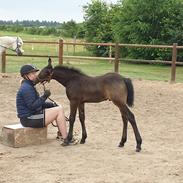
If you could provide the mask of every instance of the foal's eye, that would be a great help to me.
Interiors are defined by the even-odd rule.
[[[46,73],[48,75],[52,74],[51,73],[51,70],[47,70]]]

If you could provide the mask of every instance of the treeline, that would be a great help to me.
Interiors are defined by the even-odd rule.
[[[14,21],[16,22],[10,21],[4,21],[0,20],[0,30],[5,31],[22,32],[34,35],[51,35],[68,37],[75,38],[73,37],[80,38],[84,38],[85,34],[84,30],[83,23],[77,23],[74,21],[73,20],[66,22],[61,23],[53,21],[38,21],[40,20],[32,21],[27,20],[23,21]]]
[[[0,25],[8,25],[15,26],[17,25],[25,27],[32,27],[37,26],[35,27],[43,26],[47,26],[51,27],[60,26],[60,23],[55,21],[43,21],[35,20],[37,21],[32,20],[28,20],[18,21],[19,20],[15,21],[11,21],[13,20],[7,21],[0,20]]]

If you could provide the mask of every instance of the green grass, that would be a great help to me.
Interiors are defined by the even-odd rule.
[[[170,79],[171,67],[169,66],[150,65],[142,64],[132,64],[122,63],[120,64],[120,68],[119,70],[121,75],[132,78],[137,79],[153,80],[164,81],[169,81]],[[80,63],[74,63],[71,65],[80,68],[86,73],[90,74],[91,75],[98,75],[103,74],[109,72],[113,72],[114,70],[114,66],[113,64],[106,61],[94,61],[90,63],[78,64]],[[177,72],[176,81],[179,82],[183,82],[183,67],[177,67]]]
[[[0,31],[0,36],[19,36],[24,40],[28,41],[29,40],[49,41],[56,41],[60,38],[59,37],[51,35],[49,36],[37,35],[33,35],[20,32],[22,33],[19,33],[7,31]],[[71,39],[66,39],[69,40],[71,41]]]
[[[127,77],[141,79],[149,80],[153,80],[170,81],[170,76],[171,70],[170,66],[157,65],[135,64],[128,64],[124,62],[120,64],[120,74]],[[114,64],[107,61],[92,61],[82,60],[78,61],[74,60],[64,60],[64,64],[81,69],[84,72],[89,75],[100,75],[105,73],[114,71]],[[7,67],[6,69],[8,73],[15,73],[19,72],[20,67],[24,64],[30,63],[35,65],[39,68],[43,68],[47,63],[47,58],[38,58],[16,57],[10,57],[10,55],[7,59]],[[28,44],[24,45],[25,54],[38,54],[49,55],[58,55],[58,49],[56,45]],[[0,31],[0,36],[7,35],[16,36],[18,35],[24,39],[22,40],[33,40],[52,41],[56,41],[60,38],[53,36],[43,36],[35,35],[37,36],[25,34],[23,33],[19,34],[11,32],[4,32]],[[83,46],[77,46],[76,49],[75,55],[85,56],[89,56],[92,54],[86,50]],[[183,82],[183,67],[177,67],[177,71],[176,80],[178,82]],[[64,55],[73,55],[73,46],[66,47],[65,45],[64,50]],[[58,65],[58,59],[54,59],[54,65]],[[65,39],[65,41],[73,41],[70,39]],[[12,53],[11,50],[7,52]],[[80,41],[82,40],[77,40]]]
[[[170,66],[151,65],[139,64],[133,64],[121,63],[120,66],[120,74],[126,77],[149,80],[168,81],[170,80],[170,76],[171,70]],[[71,67],[75,67],[80,69],[86,74],[95,76],[96,75],[100,75],[109,72],[113,72],[114,70],[114,64],[107,61],[65,61],[63,65],[67,65]],[[20,67],[24,64],[29,63],[36,65],[39,68],[43,68],[47,63],[47,59],[45,58],[35,58],[15,57],[7,57],[7,72],[11,73],[15,73],[19,72]],[[177,72],[176,81],[179,82],[183,82],[183,67],[177,67]],[[53,59],[54,61],[54,65],[58,65],[58,59]]]

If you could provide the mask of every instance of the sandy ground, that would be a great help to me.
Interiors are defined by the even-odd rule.
[[[0,183],[59,183],[121,183],[125,182],[132,183],[183,183],[183,116],[182,112],[183,106],[183,84],[171,84],[164,82],[134,80],[135,94],[135,106],[132,110],[136,117],[137,121],[143,140],[142,150],[139,154],[135,152],[135,141],[133,131],[130,124],[128,130],[128,140],[124,148],[117,147],[121,137],[122,125],[120,114],[117,108],[110,102],[105,102],[97,104],[86,104],[86,124],[88,132],[88,138],[85,145],[78,145],[67,147],[60,146],[60,142],[55,139],[57,130],[51,126],[48,128],[48,142],[45,144],[20,148],[11,148],[0,144]],[[8,75],[5,78],[0,75],[0,129],[6,124],[16,123],[18,120],[16,117],[15,100],[16,92],[19,86],[20,78],[16,75]],[[64,88],[56,82],[52,82],[49,86],[52,91],[52,98],[56,100],[64,106],[66,115],[69,115],[69,104],[65,94]],[[80,138],[81,134],[80,124],[77,118],[75,129]],[[41,87],[37,88],[41,91]]]

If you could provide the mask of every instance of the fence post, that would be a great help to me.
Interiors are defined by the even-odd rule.
[[[109,49],[109,58],[112,58],[112,46],[110,44]],[[112,63],[112,60],[110,60],[110,63]]]
[[[2,68],[1,69],[2,73],[5,73],[6,71],[6,54],[5,50],[2,54]]]
[[[74,36],[74,40],[73,49],[73,55],[75,55],[76,49],[76,43],[75,45],[76,41],[76,36]]]
[[[172,57],[171,72],[171,82],[174,83],[176,78],[176,68],[177,54],[177,43],[174,43],[173,46],[172,53]]]
[[[115,59],[114,66],[114,70],[117,74],[119,71],[119,43],[116,43],[115,46]]]
[[[63,65],[63,40],[61,39],[59,39],[59,56],[58,54],[59,60],[59,65]]]

